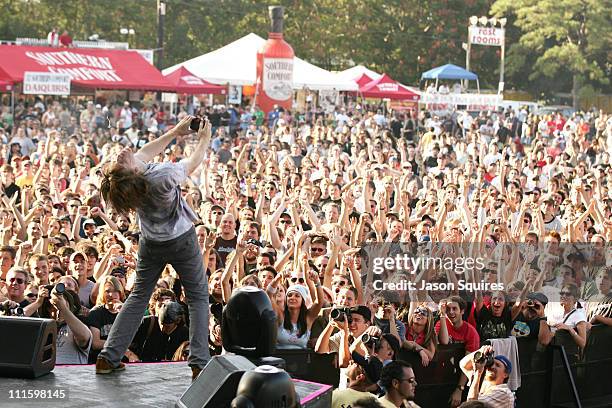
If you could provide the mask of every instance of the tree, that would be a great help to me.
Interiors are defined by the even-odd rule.
[[[521,31],[519,42],[511,46],[510,54],[516,57],[526,52],[534,53],[537,57],[530,69],[529,79],[533,80],[539,77],[557,78],[565,72],[569,72],[572,79],[571,89],[574,108],[578,108],[578,99],[581,82],[585,80],[596,84],[608,84],[609,80],[605,72],[605,65],[609,58],[609,47],[611,42],[610,25],[611,15],[609,11],[612,4],[610,0],[498,0],[492,5],[491,12],[498,17],[504,16],[514,19],[514,23]],[[515,71],[521,68],[520,64],[514,64],[508,68]],[[522,62],[528,62],[525,57]]]

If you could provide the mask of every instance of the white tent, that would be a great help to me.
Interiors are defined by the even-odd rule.
[[[265,44],[266,40],[252,33],[221,48],[165,69],[161,72],[166,75],[183,66],[195,75],[210,82],[218,84],[243,85],[253,85],[256,81],[256,67],[257,51]],[[337,75],[295,57],[294,62],[294,89],[308,88],[312,90],[327,90],[331,89],[342,90],[358,90],[356,84],[352,81],[339,81]]]
[[[378,79],[381,75],[376,72],[369,69],[361,65],[358,65],[336,73],[337,77],[342,81],[353,81],[359,79],[364,73],[373,80]]]

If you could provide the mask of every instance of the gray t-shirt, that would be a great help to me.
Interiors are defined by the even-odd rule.
[[[183,234],[191,228],[197,217],[182,197],[180,185],[188,176],[185,162],[173,163],[148,163],[143,174],[149,183],[150,190],[148,199],[144,206],[138,210],[140,230],[144,238],[156,241],[165,241],[173,239]]]
[[[56,364],[87,364],[89,352],[92,344],[92,336],[89,337],[88,343],[85,348],[81,348],[75,343],[73,334],[70,328],[67,324],[61,324],[58,329],[56,344]]]

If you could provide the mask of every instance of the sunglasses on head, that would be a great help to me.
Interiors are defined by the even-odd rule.
[[[288,280],[292,283],[295,284],[296,282],[300,282],[298,283],[303,284],[305,281],[303,277],[297,278],[299,277],[292,277]]]
[[[414,313],[417,314],[424,316],[428,316],[429,312],[428,308],[420,307],[416,309]]]

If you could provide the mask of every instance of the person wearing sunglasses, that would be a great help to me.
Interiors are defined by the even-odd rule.
[[[409,316],[406,326],[405,340],[402,341],[402,348],[418,353],[421,358],[422,365],[426,367],[433,358],[436,351],[437,339],[432,311],[424,305],[415,308]]]
[[[578,287],[574,284],[565,284],[559,293],[560,297],[560,302],[564,310],[563,318],[561,322],[554,325],[555,330],[563,330],[567,331],[577,345],[581,348],[585,348],[587,337],[587,323],[585,311],[577,300],[578,294]]]
[[[415,408],[419,408],[413,401],[415,397],[415,392],[417,384],[416,378],[411,364],[401,360],[397,360],[389,363],[383,367],[381,374],[379,383],[385,390],[385,395],[379,398],[378,401],[383,408],[394,408],[398,407]]]
[[[25,290],[29,282],[29,275],[25,269],[16,266],[11,268],[8,272],[6,278],[6,286],[8,295],[8,299],[19,304],[20,307],[24,307],[30,304],[30,302],[25,295]]]

